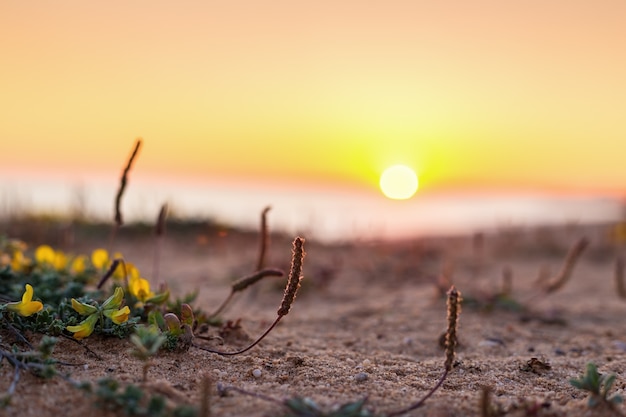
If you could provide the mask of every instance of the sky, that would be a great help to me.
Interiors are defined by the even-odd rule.
[[[184,4],[160,1],[107,2],[57,1],[25,2],[8,0],[0,3],[0,143],[2,158],[0,177],[7,183],[27,178],[91,179],[118,175],[136,137],[143,137],[145,145],[135,168],[140,178],[189,184],[237,182],[252,187],[288,185],[346,192],[370,193],[384,199],[376,187],[380,173],[389,165],[403,163],[418,171],[421,195],[482,192],[579,194],[623,196],[626,182],[626,125],[623,112],[626,101],[626,24],[626,2],[621,0],[483,1],[189,1]]]

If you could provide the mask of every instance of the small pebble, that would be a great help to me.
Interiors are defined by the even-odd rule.
[[[362,361],[362,365],[365,367],[369,367],[371,365],[371,361],[368,359],[366,359]]]
[[[356,382],[363,382],[369,379],[369,377],[368,373],[363,372],[359,372],[361,373],[356,374],[354,378]]]
[[[257,368],[252,371],[252,375],[256,378],[260,378],[262,374],[262,370]]]
[[[626,352],[626,343],[618,340],[613,340],[612,343],[613,347],[623,352]]]

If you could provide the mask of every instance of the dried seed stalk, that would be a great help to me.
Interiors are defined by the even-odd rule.
[[[305,254],[303,248],[304,239],[298,237],[294,240],[293,247],[293,253],[290,272],[287,285],[283,297],[281,305],[277,313],[279,317],[285,316],[289,313],[290,307],[296,296],[297,291],[300,287],[302,264],[303,259]]]
[[[461,311],[461,304],[462,300],[461,293],[452,285],[447,294],[447,326],[445,344],[445,350],[446,358],[444,366],[444,372],[435,386],[418,401],[403,409],[386,414],[386,417],[392,417],[399,416],[421,407],[425,402],[429,398],[442,386],[448,374],[452,369],[454,362],[455,352],[455,348],[457,344],[457,332],[458,322]]]
[[[232,292],[236,292],[241,291],[261,280],[263,278],[269,276],[279,277],[284,275],[284,271],[277,269],[270,269],[266,269],[260,270],[253,274],[249,276],[242,278],[238,280],[232,284]]]
[[[240,350],[232,352],[227,352],[219,351],[193,344],[194,347],[213,353],[225,356],[237,355],[246,352],[255,346],[268,335],[284,316],[287,315],[296,296],[297,291],[300,286],[302,264],[305,253],[303,248],[304,238],[296,237],[293,243],[293,254],[290,272],[288,280],[280,307],[277,312],[277,317],[275,320],[263,334],[248,346]]]
[[[452,368],[454,361],[455,353],[455,349],[458,342],[457,339],[457,334],[458,320],[461,310],[461,303],[462,299],[460,293],[453,285],[448,292],[447,307],[447,326],[445,346],[446,359],[445,364],[446,371],[449,372]]]
[[[576,263],[578,259],[584,250],[589,244],[589,240],[585,237],[583,237],[575,242],[566,255],[563,266],[559,272],[551,281],[546,284],[545,291],[548,294],[556,291],[564,286],[570,278]]]
[[[97,285],[97,289],[100,289],[113,274],[114,272],[117,268],[121,262],[124,269],[124,274],[126,277],[126,266],[124,260],[120,258],[115,258],[112,262],[111,266],[109,268],[105,273],[100,280]]]
[[[624,282],[624,270],[625,266],[624,263],[624,259],[622,256],[618,256],[615,263],[615,278],[618,296],[623,299],[626,299],[626,288]]]
[[[165,231],[165,225],[167,217],[168,211],[168,206],[165,202],[161,207],[159,212],[155,226],[155,234],[156,238],[155,242],[153,260],[153,275],[154,280],[158,282],[160,269],[161,250],[162,242],[164,237]]]
[[[118,227],[123,225],[123,219],[121,209],[121,200],[126,187],[129,173],[133,163],[138,153],[141,146],[142,140],[141,138],[137,138],[134,149],[123,171],[120,181],[120,186],[117,193],[115,201],[115,222]]]
[[[479,404],[480,416],[483,417],[492,417],[492,410],[490,398],[491,390],[490,386],[483,386],[481,390],[481,395]]]
[[[267,249],[269,246],[269,235],[267,221],[267,213],[271,210],[271,206],[266,206],[263,210],[261,214],[260,239],[259,255],[256,269],[257,271],[263,269],[265,265],[265,261]]]
[[[232,299],[235,293],[242,291],[248,287],[254,284],[264,278],[269,276],[280,277],[284,275],[283,270],[269,268],[260,270],[249,276],[240,279],[236,281],[232,284],[231,291],[229,295],[222,303],[215,312],[214,312],[208,317],[214,317],[221,313],[227,305]]]
[[[155,227],[155,235],[158,237],[163,236],[165,232],[165,225],[168,213],[168,204],[164,203],[161,207],[158,215],[157,220]]]
[[[212,381],[211,377],[207,374],[205,374],[202,379],[201,389],[200,414],[199,412],[200,417],[211,417],[211,395]]]

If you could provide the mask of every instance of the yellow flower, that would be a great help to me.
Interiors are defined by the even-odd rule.
[[[129,290],[131,294],[141,302],[143,303],[154,296],[154,293],[150,290],[150,286],[149,281],[143,278],[138,277],[134,278],[131,277],[129,284]]]
[[[16,250],[13,255],[11,262],[11,269],[17,272],[25,272],[28,266],[30,265],[31,261],[29,258],[24,256],[22,251]]]
[[[74,326],[68,326],[65,328],[69,331],[74,333],[74,339],[80,340],[87,337],[93,333],[95,325],[99,318],[97,314],[93,314],[89,316],[79,324]]]
[[[54,260],[53,264],[54,268],[58,271],[60,271],[64,270],[67,266],[68,260],[67,261],[67,256],[61,251],[56,251]]]
[[[46,245],[41,245],[36,249],[35,254],[35,259],[38,264],[42,264],[53,265],[55,260],[55,252],[50,246]]]
[[[67,265],[67,258],[65,254],[61,251],[56,251],[47,245],[41,245],[36,249],[35,254],[35,259],[38,264],[45,267],[52,267],[56,270],[60,271],[64,269]]]
[[[71,299],[72,307],[76,312],[77,312],[82,315],[90,315],[96,313],[98,311],[97,307],[88,304],[82,303],[73,298]]]
[[[14,302],[6,304],[6,308],[11,311],[15,312],[20,315],[26,317],[30,316],[42,310],[44,305],[38,301],[32,301],[34,290],[30,284],[25,284],[25,291],[20,302]]]
[[[126,270],[130,281],[131,280],[132,282],[132,280],[140,277],[140,273],[133,263],[127,261],[126,266]],[[124,270],[122,266],[120,265],[116,270],[114,276],[115,277],[117,277],[119,271],[121,276],[118,277],[121,279],[125,278],[124,274]]]
[[[81,255],[75,258],[72,262],[71,267],[71,271],[75,274],[81,274],[85,271],[86,265],[85,266],[86,260],[85,256]]]
[[[92,252],[91,259],[93,266],[97,269],[103,269],[109,266],[109,257],[108,252],[104,249],[97,249]]]
[[[105,310],[104,312],[105,316],[109,317],[116,324],[121,324],[127,321],[129,317],[130,313],[130,309],[127,305],[121,309],[117,310]]]

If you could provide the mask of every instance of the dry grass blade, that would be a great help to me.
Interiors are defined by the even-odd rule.
[[[211,394],[212,380],[209,375],[204,375],[202,379],[201,390],[201,397],[199,415],[201,417],[211,417]]]
[[[269,235],[267,221],[267,213],[271,210],[271,206],[266,206],[263,210],[261,214],[260,239],[259,255],[256,268],[257,271],[263,269],[265,266],[265,261],[267,250],[269,246]]]
[[[213,353],[225,356],[229,356],[241,354],[249,350],[255,346],[261,341],[270,333],[283,317],[289,313],[291,305],[295,299],[297,291],[300,286],[301,275],[303,260],[305,253],[303,248],[304,238],[296,237],[293,243],[293,253],[290,272],[288,280],[280,307],[277,312],[277,316],[274,321],[264,333],[248,346],[240,350],[232,352],[227,352],[219,351],[193,344],[194,347]]]
[[[120,180],[120,184],[115,200],[115,223],[118,227],[123,225],[123,219],[121,209],[121,200],[125,190],[128,180],[128,175],[133,163],[137,156],[140,149],[143,140],[139,137],[136,141],[134,149],[124,169]]]
[[[442,386],[448,374],[452,369],[454,362],[455,354],[455,350],[457,343],[457,338],[458,322],[461,311],[461,304],[462,300],[461,293],[452,285],[447,294],[447,326],[445,342],[445,350],[446,358],[444,366],[444,371],[437,384],[418,401],[407,407],[387,414],[386,417],[393,417],[402,415],[420,407]]]
[[[480,402],[479,403],[480,417],[492,417],[492,410],[490,398],[491,392],[491,388],[488,386],[483,386],[481,390]]]
[[[112,276],[114,272],[117,268],[120,263],[122,263],[124,270],[126,270],[125,262],[121,259],[117,258],[115,259],[114,259],[111,265],[107,271],[105,273],[100,280],[97,285],[97,289],[101,289],[108,279]],[[123,274],[126,275],[126,272]]]
[[[269,268],[267,269],[260,270],[249,276],[244,277],[236,281],[232,284],[231,291],[229,295],[215,311],[208,317],[214,317],[221,313],[228,304],[232,299],[235,293],[242,291],[264,278],[270,276],[281,277],[285,274],[282,270]]]
[[[167,217],[168,211],[168,206],[165,202],[161,207],[159,212],[155,226],[155,233],[156,239],[154,248],[153,265],[153,279],[158,282],[160,270],[161,248],[165,232],[165,225]]]
[[[577,261],[582,253],[589,244],[589,240],[585,237],[583,237],[575,242],[568,252],[565,258],[564,263],[559,273],[548,282],[545,287],[545,292],[549,294],[558,290],[564,286],[570,278]]]
[[[165,225],[168,213],[168,207],[167,203],[164,203],[161,207],[158,215],[157,220],[155,227],[155,235],[158,237],[163,236],[165,232]]]

